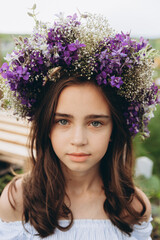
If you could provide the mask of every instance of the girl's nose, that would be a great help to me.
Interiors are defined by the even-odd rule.
[[[82,146],[87,144],[88,142],[87,137],[87,133],[85,128],[80,126],[78,126],[74,128],[72,133],[71,140],[71,144],[77,146]]]

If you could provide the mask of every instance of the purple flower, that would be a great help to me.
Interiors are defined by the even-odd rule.
[[[14,79],[14,75],[16,75],[11,71],[7,71],[6,74],[6,78],[9,80]]]
[[[85,47],[85,44],[81,43],[77,40],[73,43],[68,43],[61,31],[59,30],[64,28],[63,26],[59,26],[59,28],[55,30],[54,28],[49,31],[48,35],[48,39],[47,39],[49,55],[51,55],[50,59],[49,60],[53,65],[58,66],[60,65],[65,67],[65,66],[69,67],[75,60],[78,60],[78,52],[80,48]]]
[[[120,78],[122,77],[118,77],[112,76],[111,78],[110,85],[113,87],[120,88],[120,87],[123,83],[122,79]]]
[[[78,16],[77,16],[76,12],[73,16],[69,16],[66,18],[70,19],[70,23],[74,24],[76,26],[82,24],[78,21],[77,20]]]
[[[105,71],[103,71],[102,70],[101,75],[103,78],[104,79],[106,79],[107,75]]]
[[[3,78],[6,79],[7,77],[7,72],[9,69],[9,67],[7,63],[5,63],[7,62],[3,63],[1,69],[0,67],[0,72]]]
[[[78,50],[79,48],[87,46],[84,44],[80,44],[78,40],[75,41],[77,42],[69,44],[68,47],[69,51],[72,51],[70,52]]]
[[[20,56],[19,58],[19,62],[24,63],[24,56]]]
[[[147,46],[148,42],[142,38],[140,38],[139,42],[131,38],[129,33],[125,34],[122,32],[113,36],[112,34],[103,39],[95,45],[98,48],[93,47],[93,53],[90,46],[83,50],[86,45],[80,42],[81,36],[81,31],[83,28],[78,29],[80,23],[76,14],[69,16],[63,22],[63,16],[59,15],[59,21],[55,22],[46,35],[48,27],[39,25],[32,37],[16,42],[18,45],[17,49],[8,58],[9,64],[4,63],[0,69],[2,76],[7,79],[5,83],[8,84],[14,95],[23,106],[21,106],[21,115],[30,117],[31,120],[34,115],[34,111],[39,102],[44,83],[50,76],[50,70],[55,67],[59,67],[68,72],[84,75],[89,78],[91,77],[95,78],[98,84],[109,85],[114,88],[121,98],[124,106],[122,106],[127,126],[132,135],[136,135],[139,131],[147,133],[147,125],[149,121],[148,113],[160,100],[158,93],[158,88],[154,85],[142,93],[143,103],[141,99],[136,102],[129,102],[127,95],[123,94],[127,87],[124,83],[124,88],[120,89],[127,77],[128,70],[137,66],[141,60],[141,54],[137,54],[139,51]],[[90,44],[86,36],[85,42]],[[144,62],[147,57],[142,57]],[[128,77],[128,81],[133,80]],[[88,29],[89,32],[93,30],[92,29]]]
[[[73,51],[73,52],[77,50],[77,48],[75,44],[76,43],[72,43],[68,45],[68,47],[69,51]]]
[[[136,54],[140,49],[145,48],[148,42],[142,38],[141,37],[139,42],[131,38],[129,33],[125,34],[122,32],[119,34],[117,34],[113,37],[103,39],[105,40],[99,44],[99,48],[102,48],[101,52],[97,54],[96,55],[97,63],[95,67],[94,71],[97,76],[96,78],[99,85],[100,84],[109,82],[112,87],[115,87],[120,88],[123,83],[121,76],[126,72],[126,70],[131,68],[135,66],[140,59],[140,56],[137,57],[133,54]]]
[[[24,67],[24,68],[20,66],[19,65],[16,69],[16,73],[18,74],[18,79],[23,78],[24,80],[28,80],[30,75],[30,73],[28,71],[27,67]]]
[[[137,45],[137,51],[141,50],[141,49],[146,47],[148,43],[148,40],[146,40],[142,37],[140,37],[140,40],[138,44]]]
[[[96,78],[98,85],[101,85],[103,81],[103,79],[100,74],[99,75],[98,74]]]
[[[140,115],[140,111],[141,113],[142,109],[140,109],[140,104],[139,104],[136,102],[131,102],[129,106],[128,107],[124,106],[124,116],[126,120],[126,124],[128,125],[128,128],[132,136],[135,136],[140,130],[141,126]]]

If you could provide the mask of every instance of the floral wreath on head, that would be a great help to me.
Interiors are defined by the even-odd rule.
[[[58,74],[53,74],[54,70],[63,71],[67,72],[69,75],[76,74],[87,77],[89,80],[94,77],[98,85],[109,85],[114,88],[118,95],[125,99],[126,105],[123,113],[130,133],[134,136],[139,132],[145,137],[149,136],[149,132],[147,126],[159,101],[159,92],[158,87],[154,84],[152,79],[153,63],[156,52],[149,44],[147,40],[145,40],[141,37],[139,41],[131,38],[129,33],[116,33],[109,27],[108,22],[103,16],[94,14],[83,14],[78,18],[77,14],[65,17],[61,14],[57,16],[57,20],[51,25],[47,23],[43,23],[36,20],[36,25],[32,35],[24,38],[20,37],[16,41],[16,46],[14,51],[6,56],[6,61],[0,69],[2,77],[1,82],[2,89],[4,93],[4,97],[1,101],[1,106],[5,108],[13,108],[16,114],[23,118],[33,119],[35,111],[40,99],[46,81],[58,81]],[[36,7],[34,5],[32,17],[36,18],[34,11]]]

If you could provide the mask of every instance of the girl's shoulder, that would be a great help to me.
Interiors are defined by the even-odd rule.
[[[9,184],[7,184],[2,193],[0,197],[0,219],[7,222],[17,221],[22,220],[23,206],[23,192],[22,185],[23,177],[17,179],[13,182],[12,180]]]
[[[150,218],[152,209],[151,211],[151,204],[148,198],[144,192],[139,188],[136,187],[135,189],[136,193],[143,201],[146,207],[146,209],[144,215],[143,215],[141,220],[142,222],[144,221],[148,221]],[[142,205],[138,199],[136,198],[138,197],[134,197],[132,202],[131,203],[133,207],[136,211],[141,212],[142,210]]]
[[[139,188],[135,187],[135,195],[133,197],[131,203],[130,201],[131,206],[137,213],[141,213],[143,209],[143,205],[142,205],[141,201],[139,201],[140,198],[143,202],[145,206],[145,211],[141,218],[139,222],[148,222],[150,220],[151,216],[151,204],[148,198],[144,192]],[[125,210],[124,212],[124,218],[128,220],[127,221],[131,223],[132,224],[137,224],[134,222],[132,222],[132,216],[128,215],[128,212],[127,214]]]

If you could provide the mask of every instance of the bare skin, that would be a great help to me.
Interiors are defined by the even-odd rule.
[[[1,195],[0,200],[0,218],[4,221],[9,222],[16,221],[20,221],[22,220],[23,208],[23,197],[22,182],[22,178],[16,181],[16,186],[17,190],[16,192],[14,188],[13,190],[13,194],[12,198],[10,194],[10,198],[11,202],[14,206],[15,208],[14,210],[13,207],[12,207],[8,198],[8,194],[9,184],[5,187]],[[14,198],[14,202],[13,200]]]
[[[68,195],[70,199],[70,204],[67,198],[65,200],[66,204],[71,207],[69,208],[72,210],[73,216],[76,219],[108,219],[108,217],[103,208],[103,204],[106,198],[102,186],[102,182],[98,175],[96,179],[94,172],[96,173],[96,171],[93,171],[91,175],[88,174],[88,182],[86,178],[86,177],[81,174],[74,176],[70,177],[68,181],[68,187],[66,190]],[[81,176],[81,180],[79,180],[80,178]]]

